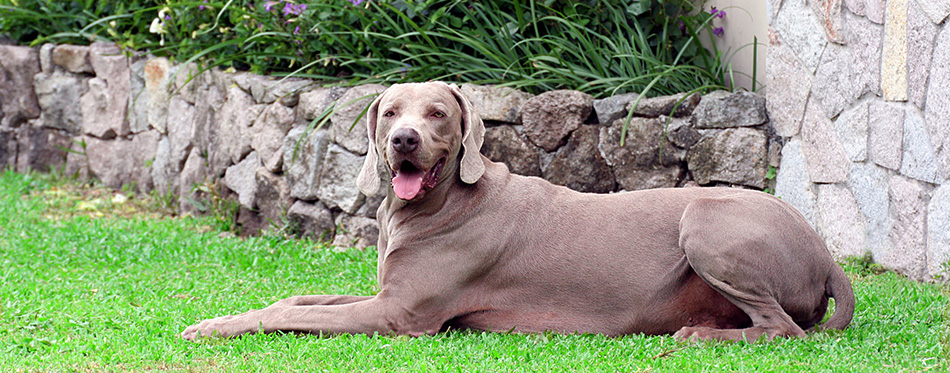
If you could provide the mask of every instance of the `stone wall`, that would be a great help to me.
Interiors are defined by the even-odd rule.
[[[247,234],[275,224],[295,223],[303,234],[331,239],[339,246],[373,246],[378,233],[374,214],[385,192],[368,199],[357,191],[356,179],[367,150],[364,118],[353,124],[383,85],[366,85],[348,88],[325,88],[310,81],[293,79],[280,82],[271,78],[215,70],[201,73],[193,66],[176,66],[162,58],[124,57],[114,45],[96,44],[91,46],[45,45],[38,49],[0,45],[0,93],[3,122],[0,128],[0,167],[10,165],[19,170],[61,168],[69,175],[95,178],[114,189],[126,185],[141,193],[155,193],[177,199],[183,213],[201,213],[201,203],[209,198],[195,185],[218,185],[220,193],[241,203],[237,220]],[[465,84],[461,86],[488,126],[483,153],[494,160],[505,162],[515,173],[540,177],[577,190],[600,193],[691,184],[741,186],[761,189],[769,187],[768,166],[777,166],[780,145],[769,124],[764,98],[750,93],[715,92],[704,97],[682,95],[641,100],[630,123],[624,146],[620,145],[623,121],[637,95],[630,94],[599,100],[578,91],[553,91],[536,96],[513,89]],[[332,108],[327,125],[315,130],[310,123]]]
[[[871,254],[875,261],[916,279],[931,279],[946,274],[946,264],[950,257],[950,70],[950,28],[947,19],[950,9],[949,0],[769,0],[770,43],[767,69],[769,110],[776,133],[786,139],[775,193],[800,209],[825,239],[831,251],[838,257]]]

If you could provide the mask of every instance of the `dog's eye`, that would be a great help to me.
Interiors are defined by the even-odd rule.
[[[437,118],[442,118],[446,116],[446,114],[440,111],[437,111],[432,114],[432,115]]]
[[[391,111],[387,111],[382,115],[385,117],[392,117],[396,114],[394,112],[390,110]]]

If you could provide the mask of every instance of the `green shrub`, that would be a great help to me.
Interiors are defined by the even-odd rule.
[[[98,39],[110,39],[127,49],[146,49],[156,55],[203,62],[207,66],[223,66],[265,74],[303,76],[327,81],[390,83],[439,79],[460,82],[501,83],[534,92],[565,88],[581,90],[597,96],[649,90],[652,96],[722,86],[723,64],[718,52],[710,52],[699,46],[698,31],[709,26],[712,15],[688,0],[482,1],[441,0],[328,0],[309,2],[290,0],[254,1],[245,0],[135,1],[114,5],[103,1],[0,0],[0,31],[23,43],[60,42],[76,43]]]

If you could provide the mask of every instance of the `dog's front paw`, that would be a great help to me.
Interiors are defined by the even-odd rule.
[[[202,321],[199,323],[188,327],[180,333],[180,337],[186,340],[194,340],[205,337],[227,338],[250,332],[256,331],[256,327],[254,328],[247,326],[236,316],[231,315]]]

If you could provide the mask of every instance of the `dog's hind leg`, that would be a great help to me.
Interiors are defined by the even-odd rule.
[[[817,235],[797,213],[771,198],[744,194],[728,197],[703,199],[692,202],[686,209],[680,223],[680,244],[691,266],[702,279],[750,317],[753,326],[742,329],[723,329],[689,326],[680,329],[674,336],[680,340],[707,339],[752,341],[764,336],[768,339],[779,337],[804,336],[805,332],[799,324],[805,325],[819,313],[823,314],[824,280],[820,269],[810,265],[811,261],[803,257],[810,255]]]

